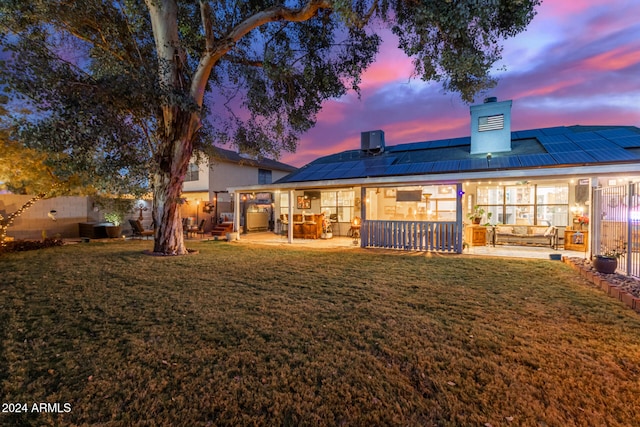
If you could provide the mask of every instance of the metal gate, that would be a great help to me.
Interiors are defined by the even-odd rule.
[[[593,242],[592,251],[594,255],[614,250],[620,251],[624,254],[618,259],[618,272],[640,278],[640,183],[633,183],[626,185],[598,188],[593,190]]]

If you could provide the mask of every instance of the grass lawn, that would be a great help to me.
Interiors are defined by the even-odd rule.
[[[587,284],[563,263],[541,260],[521,260],[455,256],[403,255],[361,250],[321,250],[248,246],[223,242],[189,243],[200,254],[165,258],[142,255],[152,242],[132,241],[112,243],[89,243],[0,256],[0,392],[4,410],[17,409],[8,403],[27,403],[27,414],[0,413],[0,425],[202,426],[206,425],[415,426],[628,426],[640,423],[640,316]],[[60,403],[54,412],[33,412],[33,403]]]

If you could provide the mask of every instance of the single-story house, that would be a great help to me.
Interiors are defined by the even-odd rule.
[[[550,226],[560,235],[552,244],[564,243],[574,249],[587,251],[593,243],[589,235],[592,225],[594,188],[626,186],[640,181],[640,129],[633,126],[566,126],[517,131],[511,131],[511,101],[498,102],[495,98],[487,98],[483,104],[470,106],[471,134],[465,137],[392,145],[386,144],[383,130],[362,132],[360,148],[321,157],[270,185],[234,186],[228,190],[235,195],[236,205],[246,194],[270,192],[274,194],[275,209],[285,225],[296,220],[304,222],[303,214],[323,214],[333,222],[333,233],[344,234],[351,230],[354,219],[361,220],[361,247],[391,247],[400,249],[461,252],[464,244],[509,243],[536,244],[535,235],[549,233]],[[481,214],[480,225],[474,225],[468,218],[475,209]],[[294,238],[293,226],[287,229],[289,240]]]

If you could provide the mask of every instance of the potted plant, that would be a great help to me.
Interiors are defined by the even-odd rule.
[[[608,274],[612,274],[616,271],[618,263],[618,258],[624,255],[626,251],[617,247],[610,250],[604,248],[602,254],[595,255],[592,264],[595,270],[601,273]]]
[[[483,208],[478,205],[475,205],[472,212],[467,216],[469,220],[471,220],[473,224],[480,224],[481,221],[486,212]],[[487,220],[490,220],[492,216],[492,212],[488,212],[487,215]]]
[[[122,213],[116,212],[109,212],[104,214],[105,221],[113,225],[105,225],[105,230],[109,238],[119,238],[121,234],[121,225],[123,217]]]

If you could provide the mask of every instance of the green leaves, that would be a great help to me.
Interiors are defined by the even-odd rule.
[[[272,0],[202,2],[176,1],[175,13],[162,13],[160,26],[172,44],[167,46],[155,42],[150,9],[161,4],[168,11],[175,2],[164,0],[147,4],[144,0],[5,1],[0,4],[1,43],[6,52],[0,65],[1,84],[10,89],[10,106],[16,134],[25,147],[64,155],[64,161],[51,155],[48,166],[66,176],[82,172],[101,188],[141,190],[150,172],[159,166],[152,162],[163,139],[177,139],[191,155],[190,144],[209,145],[215,142],[202,136],[217,135],[254,154],[276,156],[283,150],[295,151],[297,139],[315,124],[316,116],[326,100],[344,95],[349,90],[358,91],[362,72],[373,62],[381,42],[378,30],[389,27],[399,38],[399,45],[413,60],[416,75],[425,80],[437,80],[469,102],[475,94],[496,84],[488,72],[501,55],[500,41],[523,30],[533,17],[540,0],[475,0],[455,1],[353,0],[278,2]],[[207,124],[207,134],[193,133],[201,119]],[[252,23],[275,10],[280,12],[256,26]],[[160,62],[157,49],[173,53]],[[31,115],[18,112],[24,105],[32,110]],[[190,117],[197,125],[187,127],[183,121]],[[202,93],[206,90],[207,105],[202,105]],[[308,17],[297,12],[312,10]]]

